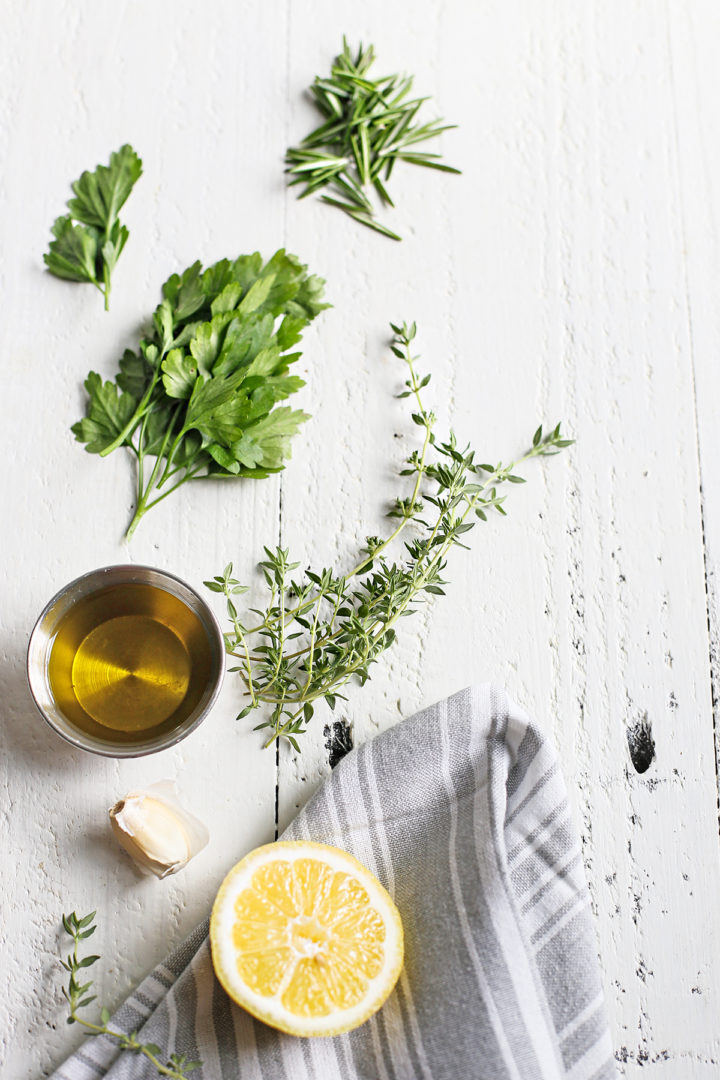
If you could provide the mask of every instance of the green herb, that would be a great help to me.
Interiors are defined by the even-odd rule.
[[[88,1035],[96,1036],[104,1035],[117,1041],[121,1049],[144,1055],[157,1070],[158,1074],[177,1080],[186,1080],[188,1074],[203,1064],[187,1060],[186,1055],[171,1054],[163,1064],[161,1048],[152,1043],[143,1043],[139,1040],[137,1031],[127,1033],[109,1028],[110,1012],[103,1006],[100,1015],[100,1023],[93,1023],[79,1015],[79,1011],[96,1000],[96,996],[89,993],[93,985],[92,981],[82,982],[86,970],[101,958],[97,955],[89,955],[81,958],[77,955],[80,943],[94,934],[96,927],[94,923],[96,911],[80,918],[74,913],[62,916],[62,927],[73,940],[73,952],[60,962],[69,975],[68,985],[62,990],[69,1007],[68,1024],[78,1023],[84,1027]]]
[[[302,354],[294,350],[304,329],[328,305],[322,302],[324,280],[309,274],[296,257],[279,250],[265,265],[259,253],[217,263],[203,272],[199,261],[163,285],[163,300],[154,313],[152,330],[141,341],[137,352],[126,350],[115,382],[104,382],[99,374],[91,371],[85,383],[89,398],[86,417],[71,428],[89,452],[105,456],[123,445],[137,460],[137,493],[135,513],[127,532],[129,538],[145,513],[187,481],[208,477],[263,477],[281,470],[290,454],[290,439],[308,415],[287,406],[274,407],[304,385],[303,379],[288,374],[289,368]]]
[[[293,178],[289,184],[306,184],[301,198],[328,187],[330,193],[322,195],[323,201],[341,209],[355,220],[395,240],[401,240],[399,235],[376,220],[376,208],[370,196],[372,190],[383,207],[395,206],[386,187],[396,162],[401,161],[453,173],[460,171],[443,163],[439,154],[417,151],[417,145],[456,125],[445,125],[441,119],[417,124],[416,117],[426,98],[407,99],[413,84],[413,77],[394,75],[373,79],[367,74],[375,59],[374,49],[360,47],[354,57],[343,38],[343,50],[333,64],[329,78],[316,77],[309,91],[325,120],[321,125],[304,139],[299,147],[289,149],[286,155],[287,171]]]
[[[128,238],[128,229],[118,220],[118,214],[142,172],[142,162],[131,146],[126,144],[111,155],[109,166],[98,166],[94,172],[85,171],[72,187],[76,196],[67,203],[70,213],[56,219],[51,231],[55,238],[50,244],[44,260],[50,272],[63,279],[78,282],[90,282],[104,294],[106,311],[109,307],[112,273]]]
[[[225,595],[232,628],[226,636],[226,648],[241,663],[232,669],[240,674],[249,703],[238,716],[238,720],[263,706],[270,714],[256,729],[271,729],[266,746],[283,736],[298,750],[297,736],[303,733],[318,701],[324,699],[333,710],[346,684],[354,677],[362,686],[369,677],[369,668],[394,641],[398,619],[411,614],[427,595],[443,595],[445,560],[452,546],[466,547],[462,541],[478,520],[485,522],[491,510],[504,516],[505,496],[499,494],[500,485],[524,483],[515,470],[531,458],[554,455],[573,442],[561,436],[560,425],[545,435],[539,426],[526,453],[510,464],[480,464],[470,447],[459,448],[454,433],[444,442],[438,442],[433,431],[436,417],[424,407],[422,392],[431,377],[418,375],[410,348],[417,329],[413,325],[394,326],[393,354],[405,361],[410,373],[400,397],[414,398],[413,421],[423,432],[422,448],[412,453],[400,475],[414,477],[411,495],[397,499],[389,515],[399,522],[387,538],[369,537],[357,566],[342,575],[331,569],[308,571],[299,580],[291,576],[300,564],[290,561],[287,549],[265,549],[267,558],[260,564],[270,596],[264,610],[252,609],[259,620],[250,624],[239,617],[235,598],[248,589],[232,576],[232,563],[206,586]],[[390,561],[385,551],[412,522],[418,534],[405,541],[402,561]]]

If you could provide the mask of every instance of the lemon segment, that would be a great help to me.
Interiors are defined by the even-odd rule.
[[[281,841],[254,850],[231,870],[220,887],[211,915],[210,938],[213,963],[219,981],[232,999],[257,1018],[288,1033],[300,1036],[335,1035],[364,1023],[384,1002],[398,979],[403,964],[403,930],[399,914],[389,894],[363,865],[343,850],[310,841]]]

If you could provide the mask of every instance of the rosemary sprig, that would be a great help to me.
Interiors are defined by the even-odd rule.
[[[321,196],[323,201],[342,210],[355,220],[396,241],[402,237],[376,219],[376,207],[370,196],[386,208],[395,206],[386,186],[397,160],[452,173],[460,171],[441,162],[441,155],[416,151],[415,146],[455,126],[444,124],[441,119],[417,124],[416,117],[426,98],[407,99],[413,84],[413,77],[392,75],[373,80],[367,74],[375,59],[374,48],[360,45],[354,57],[344,37],[343,49],[333,64],[329,78],[316,77],[309,91],[324,119],[323,123],[306,137],[298,147],[288,149],[286,156],[287,171],[292,177],[290,184],[306,184],[300,198],[326,189],[330,192]]]
[[[321,698],[334,709],[344,687],[354,677],[363,685],[369,677],[369,668],[395,640],[397,621],[411,614],[427,595],[444,595],[446,557],[453,546],[465,547],[462,538],[492,511],[505,515],[505,496],[498,493],[502,485],[525,483],[516,470],[532,458],[555,455],[574,441],[563,438],[559,424],[547,434],[538,426],[528,450],[510,464],[479,464],[471,447],[459,448],[453,432],[445,442],[435,440],[435,415],[425,408],[422,395],[431,375],[420,376],[410,347],[416,333],[416,324],[390,325],[395,335],[391,351],[407,364],[409,375],[401,396],[414,399],[413,421],[423,432],[422,448],[411,453],[400,475],[415,478],[410,496],[397,499],[389,515],[399,522],[386,538],[367,537],[361,558],[351,570],[342,575],[328,568],[318,572],[307,569],[302,579],[291,576],[298,567],[285,548],[265,549],[266,559],[260,564],[269,594],[265,609],[250,609],[258,621],[251,623],[240,619],[235,599],[248,589],[232,576],[232,562],[205,586],[225,596],[231,629],[226,635],[226,648],[240,663],[231,669],[241,676],[249,702],[237,719],[263,707],[268,714],[255,730],[270,729],[266,746],[283,737],[298,751],[297,737],[304,732]],[[406,540],[404,560],[391,562],[385,551],[411,523],[419,529],[418,535]]]
[[[172,1053],[163,1064],[161,1048],[152,1043],[143,1043],[139,1040],[137,1031],[127,1033],[109,1028],[110,1012],[103,1006],[100,1015],[100,1023],[93,1023],[79,1015],[79,1010],[96,1001],[96,996],[88,993],[93,985],[92,980],[82,983],[85,970],[93,965],[101,958],[97,955],[79,957],[78,950],[81,942],[93,935],[96,929],[94,922],[96,911],[85,916],[79,917],[74,913],[62,916],[62,928],[73,939],[73,950],[61,964],[70,975],[67,987],[63,987],[63,994],[69,1006],[68,1024],[78,1023],[86,1029],[88,1035],[94,1036],[105,1035],[117,1041],[121,1049],[144,1055],[157,1070],[158,1074],[176,1080],[187,1080],[187,1075],[200,1066],[201,1062],[188,1061],[186,1055]]]

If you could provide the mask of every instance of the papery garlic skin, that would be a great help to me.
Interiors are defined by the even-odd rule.
[[[174,782],[161,781],[142,790],[132,791],[110,808],[109,813],[112,830],[121,847],[128,853],[142,870],[162,878],[177,872],[208,843],[209,833],[205,826],[178,802]]]

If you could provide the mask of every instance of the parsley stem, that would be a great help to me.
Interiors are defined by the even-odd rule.
[[[195,466],[195,468],[186,470],[183,476],[172,486],[149,502],[144,505],[146,511],[156,506],[185,483],[194,479],[204,468],[204,463],[202,462]]]
[[[141,501],[138,501],[134,515],[129,525],[125,535],[127,540],[131,539],[139,523],[147,508]]]
[[[178,470],[176,469],[171,469],[175,454],[183,438],[187,433],[187,429],[183,427],[176,437],[166,457],[166,464],[161,476],[157,483],[158,488],[162,487],[166,480]]]
[[[142,420],[136,453],[138,459],[137,500],[139,504],[142,493],[143,487],[145,448],[145,435],[149,414],[150,413],[146,413]],[[134,449],[134,445],[130,442],[130,446]]]
[[[144,499],[138,501],[135,513],[127,530],[126,537],[129,540],[134,533],[139,522],[146,512],[156,506],[185,483],[195,478],[204,468],[204,462],[200,462],[194,469],[187,470],[181,478],[173,485],[149,502]]]
[[[104,307],[105,311],[109,311],[109,305],[111,286],[110,271],[106,262],[103,259],[103,280],[104,286],[103,290],[104,300]]]
[[[147,412],[151,410],[150,400],[161,373],[161,364],[165,354],[163,352],[158,356],[157,365],[149,384],[133,415],[113,441],[100,451],[100,456],[105,457],[123,444],[132,434]]]
[[[166,447],[172,431],[172,420],[167,429],[161,446],[157,453],[155,464],[144,490],[141,485],[143,477],[140,458],[138,472],[138,486],[135,513],[126,533],[127,540],[131,538],[144,513],[155,503],[148,502],[148,497],[153,488],[162,463]],[[145,431],[145,417],[141,427],[139,454],[142,449]]]

